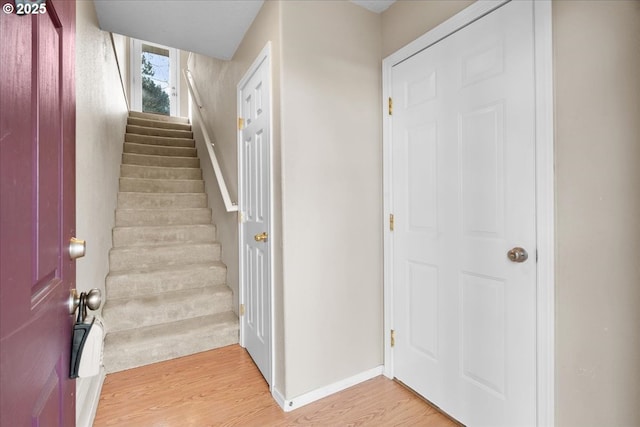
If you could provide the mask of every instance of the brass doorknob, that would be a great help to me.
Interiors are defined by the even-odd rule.
[[[519,247],[515,247],[508,251],[507,255],[508,257],[512,262],[521,263],[527,260],[528,259],[528,255],[527,251],[523,248]]]
[[[255,241],[259,242],[263,242],[267,240],[268,236],[269,235],[265,232],[259,234],[256,234],[254,237]]]

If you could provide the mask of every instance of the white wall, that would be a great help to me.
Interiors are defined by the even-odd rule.
[[[109,34],[98,29],[93,1],[77,1],[76,40],[76,217],[77,237],[87,241],[87,255],[77,261],[77,287],[79,291],[98,288],[104,292],[105,278],[109,270],[108,253],[112,246],[112,229],[114,225],[119,173],[127,113],[126,105]]]
[[[381,17],[347,1],[283,1],[282,6],[282,187],[284,311],[286,398],[290,399],[376,367],[383,363],[382,256],[381,56]]]

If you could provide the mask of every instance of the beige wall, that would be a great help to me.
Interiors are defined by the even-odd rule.
[[[81,291],[97,288],[102,290],[105,300],[105,278],[109,271],[108,254],[112,246],[112,231],[115,221],[115,211],[124,132],[128,110],[118,71],[114,52],[109,34],[99,30],[93,1],[77,1],[76,6],[76,220],[77,237],[87,240],[87,255],[77,260],[76,288]],[[88,425],[95,414],[95,407],[90,403],[93,396],[89,390],[102,380],[98,377],[78,379],[76,401],[78,425]]]
[[[77,237],[87,241],[87,255],[77,261],[77,287],[79,291],[98,288],[104,292],[105,278],[109,270],[108,253],[112,246],[112,232],[118,187],[119,172],[127,112],[126,105],[109,34],[99,30],[93,1],[78,1],[77,5],[76,40],[76,210]]]
[[[640,426],[640,274],[640,166],[640,1],[594,1],[553,1],[555,113],[556,189],[556,426]],[[470,2],[430,1],[399,1],[382,14],[383,55],[388,55],[445,20]]]
[[[640,58],[640,1],[590,1],[557,1],[553,3],[556,137],[556,188],[557,210],[556,356],[557,426],[640,426]]]
[[[446,0],[442,1],[408,0],[398,0],[382,14],[382,54],[383,58],[393,53],[397,50],[425,33],[446,20],[474,2],[474,0]]]
[[[283,1],[282,6],[282,116],[283,235],[286,395],[288,399],[344,379],[382,364],[382,226],[381,93],[380,16],[348,2],[338,1]]]
[[[287,400],[382,364],[382,262],[381,217],[380,16],[346,2],[326,2],[266,1],[231,62],[194,55],[190,66],[203,99],[207,125],[216,142],[216,148],[233,198],[237,197],[236,88],[240,79],[269,39],[272,43],[274,114],[273,162],[274,178],[272,200],[274,207],[273,253],[275,272],[275,387]],[[229,269],[229,283],[238,298],[237,228],[235,215],[226,214],[210,166],[203,160],[205,180],[223,248],[223,259]],[[280,87],[281,75],[287,86]]]
[[[204,119],[210,135],[215,140],[215,148],[232,200],[237,201],[238,192],[237,171],[237,119],[236,92],[238,83],[267,42],[271,40],[273,109],[273,188],[272,201],[274,212],[274,228],[271,234],[273,245],[274,272],[275,334],[274,340],[275,354],[274,387],[284,394],[284,347],[282,308],[282,275],[281,208],[280,143],[280,1],[266,1],[262,7],[231,61],[218,60],[197,54],[193,55],[189,67],[192,72],[202,99]],[[234,293],[234,306],[237,313],[238,297],[238,271],[237,214],[226,212],[199,129],[199,122],[195,113],[192,118],[207,191],[218,232],[218,240],[222,243],[223,259],[228,268],[227,280]]]

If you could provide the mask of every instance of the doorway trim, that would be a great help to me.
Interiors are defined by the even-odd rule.
[[[274,229],[274,213],[272,197],[274,190],[273,151],[273,74],[271,58],[271,43],[269,40],[238,83],[236,91],[237,105],[237,118],[242,117],[242,89],[257,70],[264,64],[267,68],[267,74],[269,101],[269,116],[267,120],[269,140],[268,160],[269,164],[269,184],[268,188],[269,210],[269,235]],[[242,146],[242,132],[239,128],[237,133],[238,203],[238,246],[239,304],[245,304],[246,297],[244,293],[245,287],[243,273],[246,262],[243,249],[244,234],[243,229],[243,208],[242,202],[244,198],[245,188],[243,164],[244,160]],[[273,343],[275,330],[274,319],[274,267],[273,254],[274,250],[273,239],[269,238],[266,242],[269,247],[270,254],[269,261],[269,303],[270,311],[269,320],[270,324],[269,349],[270,378],[266,378],[271,392],[274,393],[275,364],[274,349]],[[240,319],[239,339],[240,343],[244,348],[244,322]]]
[[[554,392],[555,368],[554,364],[555,292],[555,250],[554,212],[555,208],[554,173],[553,104],[552,4],[550,0],[535,0],[533,4],[534,10],[535,100],[535,128],[536,237],[538,250],[537,257],[536,327],[537,391],[537,425],[553,426],[555,417]],[[392,236],[386,221],[392,212],[392,125],[388,111],[388,101],[391,90],[391,75],[392,67],[420,52],[505,4],[510,0],[492,0],[475,3],[384,59],[382,68],[383,80],[383,194],[384,276],[384,376],[394,378],[394,363],[391,345],[391,331],[393,327],[393,253]]]
[[[130,74],[129,78],[130,92],[130,102],[129,109],[132,111],[138,111],[142,112],[142,102],[141,81],[139,86],[135,78],[141,78],[141,56],[142,44],[168,50],[170,53],[170,83],[174,84],[174,94],[170,95],[170,107],[173,102],[173,108],[170,108],[170,116],[180,116],[180,84],[181,82],[179,69],[180,65],[180,57],[178,49],[139,39],[130,38]]]

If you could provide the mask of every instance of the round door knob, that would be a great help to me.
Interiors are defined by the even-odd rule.
[[[101,291],[98,289],[94,288],[92,289],[86,293],[86,306],[91,310],[96,310],[100,307],[101,303]]]
[[[508,251],[507,255],[508,257],[512,262],[521,263],[527,260],[528,259],[528,255],[527,251],[523,248],[519,247],[515,247]]]

